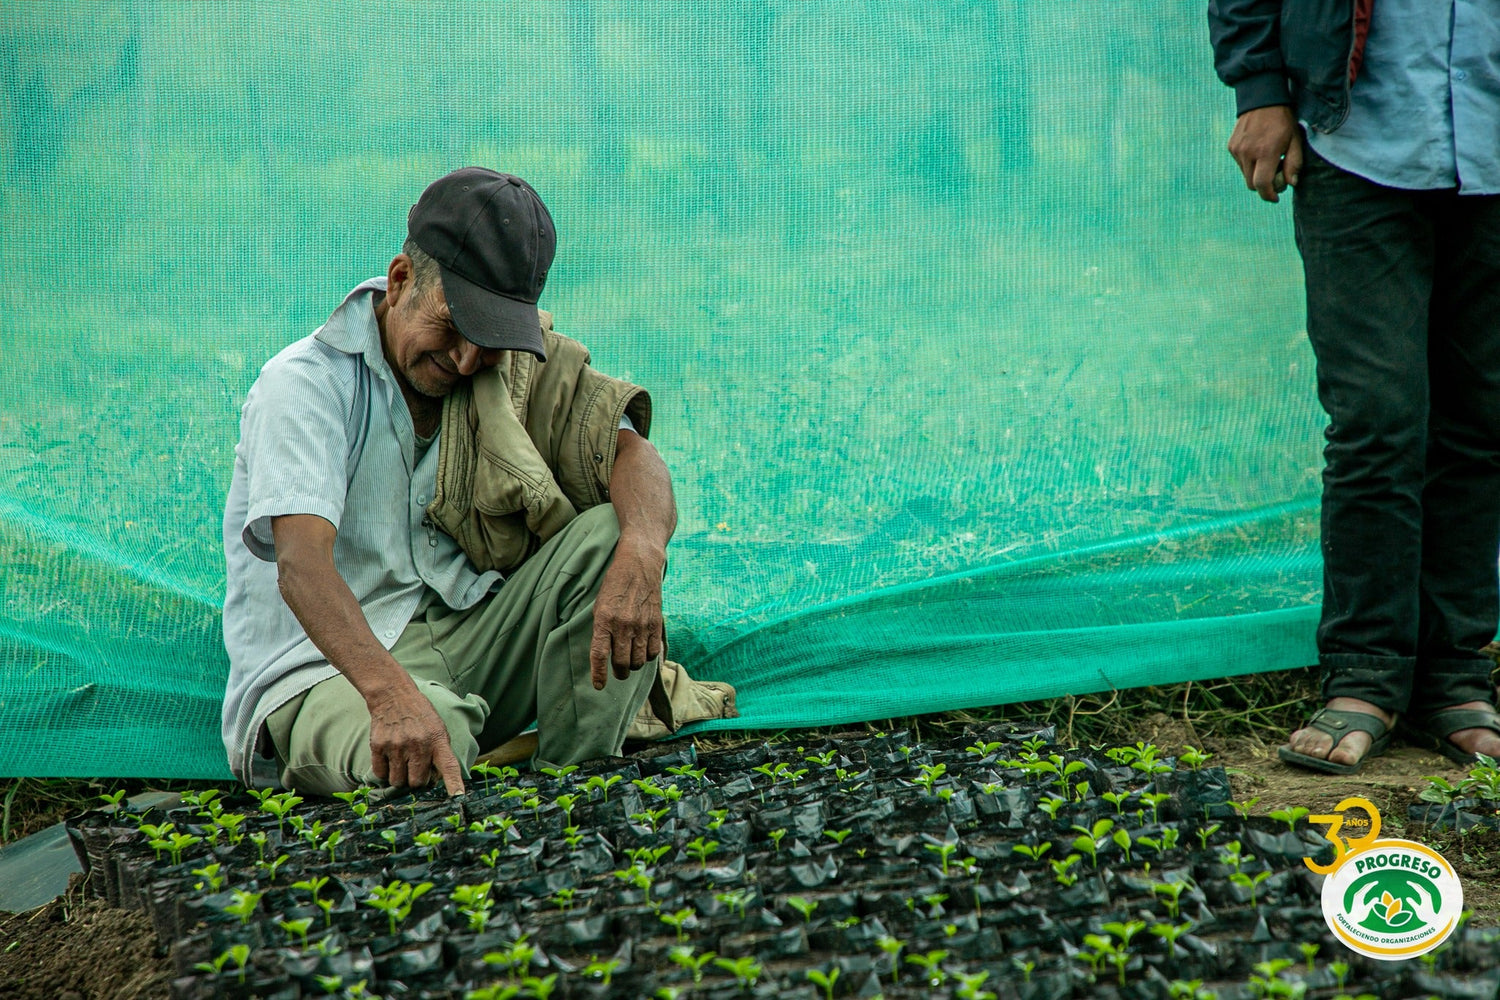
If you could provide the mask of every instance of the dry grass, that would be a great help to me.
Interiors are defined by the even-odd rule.
[[[26,837],[64,819],[99,805],[101,795],[112,794],[124,788],[130,796],[147,790],[174,790],[190,787],[191,783],[177,780],[130,779],[0,778],[0,845]]]
[[[1056,725],[1060,742],[1072,746],[1130,743],[1152,735],[1141,731],[1142,719],[1171,719],[1209,743],[1244,737],[1278,738],[1299,723],[1305,705],[1318,691],[1316,671],[1297,670],[1125,690],[998,706],[870,721],[864,724],[867,729],[884,731],[911,730],[915,739],[961,731],[964,727],[1005,722],[1031,726]],[[724,731],[697,735],[699,745],[709,750],[755,742],[768,737],[764,731]],[[849,726],[781,731],[816,736],[848,731]]]

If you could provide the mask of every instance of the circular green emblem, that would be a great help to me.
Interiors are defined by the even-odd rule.
[[[1431,919],[1441,905],[1441,891],[1432,880],[1409,871],[1386,870],[1369,872],[1356,879],[1343,894],[1343,911],[1353,919],[1363,912],[1363,919],[1354,919],[1357,924],[1377,933],[1393,934],[1417,930],[1430,925]]]
[[[1324,880],[1322,900],[1325,919],[1333,933],[1350,948],[1369,957],[1392,960],[1410,958],[1436,948],[1455,929],[1462,910],[1462,888],[1451,866],[1441,855],[1422,844],[1401,840],[1379,840],[1363,851],[1348,856],[1338,868]]]

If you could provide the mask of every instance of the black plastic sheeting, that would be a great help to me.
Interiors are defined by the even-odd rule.
[[[1303,865],[1303,856],[1330,857],[1319,832],[1235,812],[1224,771],[1118,753],[1073,751],[1050,744],[1055,735],[994,728],[919,744],[902,732],[800,744],[794,739],[699,755],[691,745],[656,749],[655,757],[602,760],[567,774],[474,775],[467,796],[449,801],[438,790],[379,806],[329,800],[301,802],[282,820],[245,793],[144,813],[94,812],[68,826],[95,893],[118,905],[147,912],[178,966],[172,994],[177,999],[373,995],[419,997],[962,997],[1044,1000],[1191,996],[1193,980],[1222,1000],[1264,996],[1495,997],[1500,987],[1500,947],[1495,928],[1463,928],[1426,960],[1377,963],[1335,943],[1318,909],[1321,878]],[[1232,879],[1236,869],[1258,879],[1252,888]],[[400,892],[431,883],[405,903]],[[472,898],[486,882],[488,907]]]

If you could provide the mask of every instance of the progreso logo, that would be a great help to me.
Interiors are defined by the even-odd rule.
[[[1349,798],[1338,803],[1337,814],[1308,817],[1310,822],[1329,825],[1325,837],[1335,846],[1335,860],[1325,867],[1305,858],[1308,868],[1326,875],[1322,891],[1322,907],[1326,923],[1337,938],[1357,953],[1376,959],[1395,960],[1411,958],[1435,949],[1456,929],[1463,907],[1462,886],[1448,860],[1425,845],[1408,840],[1378,839],[1381,821],[1376,806],[1362,798]],[[1340,836],[1345,827],[1364,831],[1357,837]],[[1364,817],[1346,815],[1346,810],[1358,810]]]

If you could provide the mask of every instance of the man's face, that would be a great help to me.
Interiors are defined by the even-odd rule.
[[[399,291],[386,316],[385,354],[396,376],[422,396],[441,399],[478,371],[494,366],[498,361],[501,350],[483,348],[465,339],[453,324],[440,282],[435,280],[427,290],[414,290],[408,281]]]

